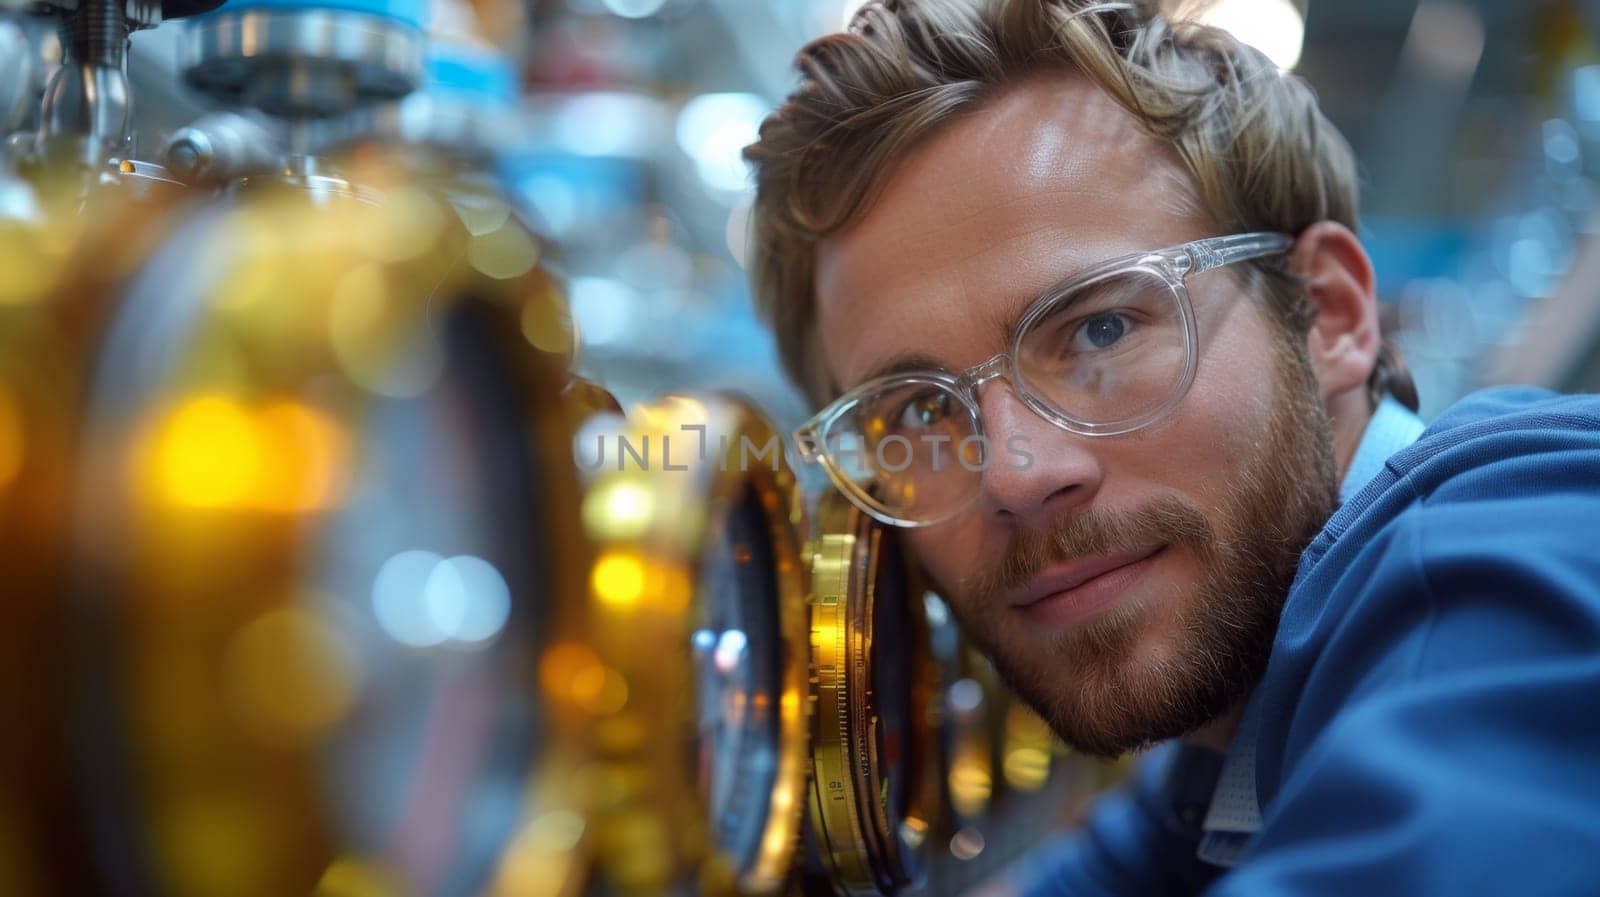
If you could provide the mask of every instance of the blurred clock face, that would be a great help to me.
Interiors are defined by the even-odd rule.
[[[413,397],[377,399],[360,421],[358,471],[349,499],[321,544],[327,615],[347,621],[368,671],[362,697],[331,746],[322,772],[349,851],[382,858],[419,892],[446,895],[479,894],[513,834],[541,736],[524,666],[537,648],[541,610],[551,596],[539,594],[545,547],[539,532],[538,472],[526,469],[516,383],[496,365],[494,346],[479,329],[487,324],[468,314],[456,314],[439,328],[445,362],[434,385]]]
[[[717,847],[739,870],[747,867],[759,849],[775,782],[779,745],[778,702],[781,696],[781,642],[778,617],[778,596],[769,523],[753,490],[748,490],[732,505],[722,530],[706,554],[701,573],[701,624],[691,635],[697,678],[697,709],[701,787],[710,808],[711,831]]]

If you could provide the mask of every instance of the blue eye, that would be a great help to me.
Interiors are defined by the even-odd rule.
[[[1090,317],[1081,324],[1073,338],[1074,348],[1097,349],[1105,349],[1111,347],[1126,335],[1130,327],[1130,321],[1125,314],[1114,312],[1106,312]]]

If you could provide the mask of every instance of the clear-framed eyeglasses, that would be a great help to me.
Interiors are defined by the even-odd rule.
[[[1093,266],[1039,296],[1018,318],[1008,351],[958,374],[937,370],[919,370],[876,377],[851,389],[795,431],[795,443],[807,462],[821,462],[835,485],[864,512],[885,523],[905,527],[927,526],[949,520],[967,509],[980,495],[982,475],[993,464],[1031,464],[1032,452],[1009,441],[993,443],[983,426],[978,399],[980,388],[991,379],[1007,378],[1018,398],[1036,414],[1068,432],[1096,437],[1126,434],[1148,426],[1169,414],[1190,390],[1198,365],[1198,333],[1186,279],[1194,274],[1286,252],[1295,241],[1282,233],[1252,233],[1210,238],[1166,249],[1123,256]]]

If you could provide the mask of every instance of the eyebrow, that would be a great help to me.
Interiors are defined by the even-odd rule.
[[[841,394],[862,384],[879,378],[899,374],[924,371],[934,371],[944,373],[955,373],[946,366],[926,355],[904,355],[877,365],[850,387],[840,390]],[[1017,327],[1023,316],[1038,303],[1049,297],[1057,297],[1094,265],[1090,265],[1060,278],[1043,290],[1035,294],[1024,303],[1018,313],[1010,316],[1003,324],[996,322],[1003,337],[1002,344],[1008,351],[1015,340]],[[1093,285],[1087,295],[1106,286],[1104,281]]]
[[[944,373],[955,373],[950,368],[927,355],[913,354],[899,356],[876,366],[854,384],[841,392],[879,378],[900,374],[929,371]],[[1036,303],[1049,296],[1057,295],[1077,277],[1076,273],[1058,280],[1051,286],[1029,299],[1018,314],[1012,315],[1003,323],[995,315],[994,322],[997,331],[1003,336],[1002,345],[1009,348],[1015,338],[1017,325],[1023,314]]]
[[[1057,281],[1051,286],[1035,295],[1022,306],[1020,312],[1012,316],[1003,327],[1004,345],[1009,349],[1016,339],[1018,326],[1020,322],[1035,305],[1047,299],[1059,299],[1068,287],[1072,287],[1082,276],[1081,271]],[[1081,294],[1080,299],[1099,295],[1111,288],[1110,281],[1102,280],[1085,287],[1077,287]]]
[[[901,356],[876,366],[857,382],[856,386],[882,377],[905,373],[925,371],[950,372],[946,366],[924,355]]]

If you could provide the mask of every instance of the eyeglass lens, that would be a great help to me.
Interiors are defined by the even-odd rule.
[[[1016,359],[1016,386],[1065,420],[1088,424],[1105,424],[1136,419],[1166,406],[1181,385],[1190,349],[1182,304],[1174,287],[1157,273],[1136,270],[1104,277],[1056,297],[1019,337]],[[919,378],[895,382],[860,398],[834,420],[822,435],[823,451],[857,495],[893,519],[929,523],[958,511],[975,497],[984,470],[994,464],[1021,464],[1028,454],[1006,452],[1006,434],[984,434],[968,402],[947,383]]]

